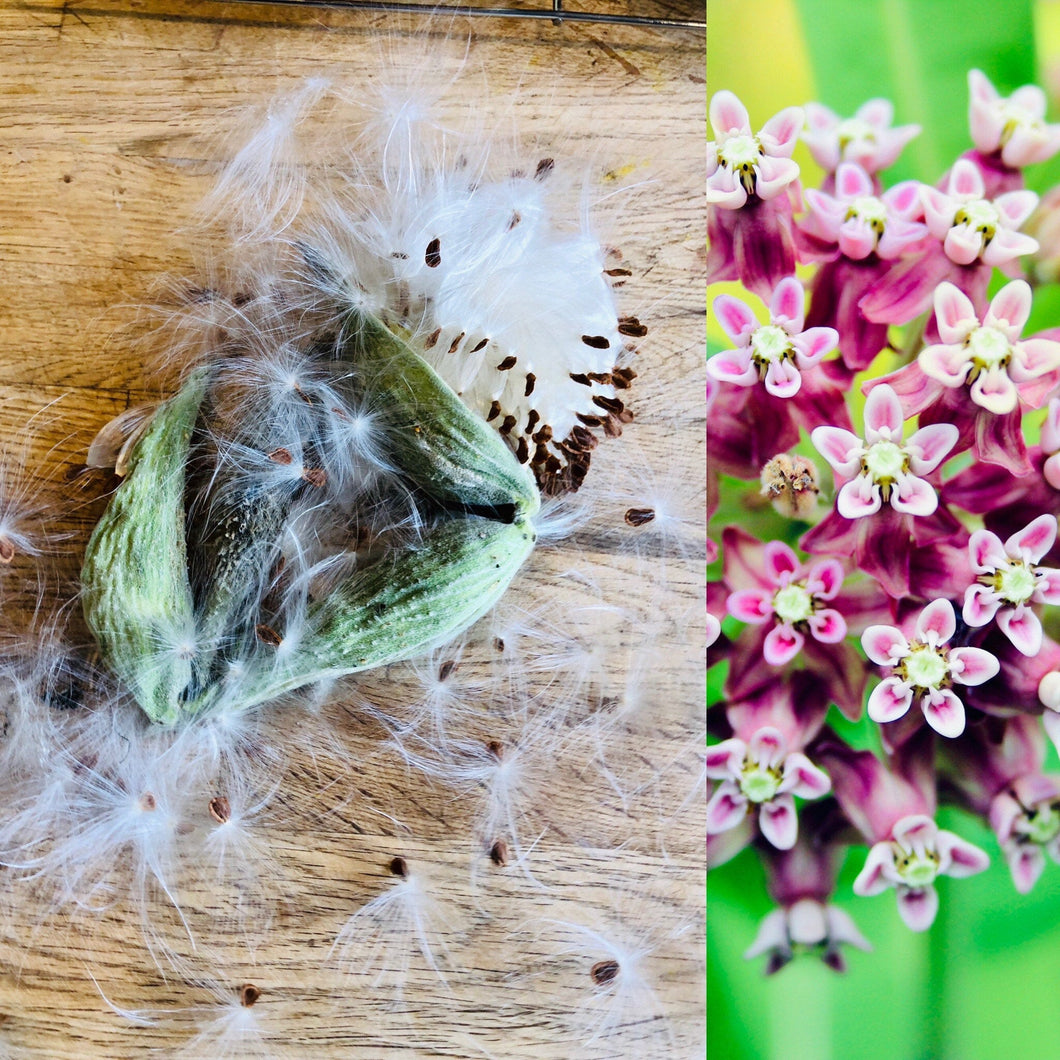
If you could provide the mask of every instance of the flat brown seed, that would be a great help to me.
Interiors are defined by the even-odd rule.
[[[321,468],[314,468],[310,469],[304,469],[301,478],[311,485],[316,488],[322,488],[326,483],[327,475],[325,470]]]
[[[583,335],[580,340],[586,345],[595,349],[607,349],[610,345],[609,341],[605,336],[595,335]]]
[[[13,561],[16,554],[16,550],[14,542],[6,535],[0,533],[0,563],[5,564],[9,564]]]
[[[289,450],[281,446],[267,455],[269,460],[282,466],[290,466],[293,462],[293,457]]]
[[[391,874],[401,878],[405,878],[409,875],[407,862],[402,856],[395,856],[389,863],[388,868]]]
[[[441,264],[440,247],[440,239],[434,238],[428,243],[425,254],[425,264],[431,268],[436,268]]]
[[[252,1007],[259,999],[261,995],[261,991],[253,985],[248,983],[243,985],[240,994],[240,1001],[242,1006],[246,1008]]]
[[[446,660],[441,665],[439,669],[439,680],[444,681],[450,677],[452,673],[456,670],[458,665],[455,660]]]
[[[217,823],[222,824],[226,823],[230,819],[231,813],[230,803],[226,796],[217,796],[210,799],[208,805],[210,815]]]
[[[490,860],[499,867],[505,866],[508,861],[508,850],[507,845],[503,839],[499,839],[494,842],[490,848],[489,853]]]
[[[620,970],[620,965],[615,959],[607,959],[596,962],[590,970],[590,976],[596,984],[601,986],[613,981],[617,976]]]
[[[273,648],[279,647],[282,643],[283,639],[276,631],[266,624],[258,624],[255,629],[256,635],[261,642]]]
[[[156,810],[157,804],[155,797],[149,790],[140,796],[139,803],[140,809],[145,812],[150,812]]]
[[[554,158],[547,157],[540,160],[537,165],[535,172],[535,179],[542,180],[551,173],[555,166]]]
[[[655,517],[655,513],[654,509],[648,508],[631,508],[626,511],[624,516],[625,522],[631,526],[637,527],[642,526],[653,521]]]
[[[514,356],[508,356],[501,361],[497,366],[497,370],[504,371],[511,369],[517,362],[517,358]]]

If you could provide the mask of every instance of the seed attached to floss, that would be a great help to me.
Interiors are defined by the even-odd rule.
[[[497,839],[491,846],[489,852],[489,857],[493,864],[499,867],[503,867],[507,865],[508,861],[508,849],[507,845],[503,839]]]
[[[406,860],[400,856],[394,856],[390,862],[388,868],[391,874],[400,878],[407,878],[409,874],[408,866]]]
[[[240,994],[240,1002],[243,1008],[250,1008],[258,1001],[261,995],[261,991],[255,985],[247,983],[243,985]]]
[[[219,824],[227,823],[230,819],[231,815],[231,810],[230,803],[227,797],[223,796],[217,796],[209,800],[208,807],[210,816]]]
[[[619,963],[613,959],[605,959],[595,963],[590,970],[590,975],[594,983],[599,986],[605,985],[611,982],[618,976],[620,969]]]

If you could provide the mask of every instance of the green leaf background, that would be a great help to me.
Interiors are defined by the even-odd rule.
[[[771,905],[758,861],[749,850],[710,874],[708,885],[708,1049],[716,1060],[1042,1060],[1060,1057],[1060,867],[1050,864],[1030,896],[1017,895],[991,832],[968,815],[944,808],[938,822],[991,852],[992,866],[984,875],[965,880],[940,880],[940,915],[930,933],[910,934],[899,921],[893,892],[873,898],[855,898],[850,887],[865,853],[854,848],[840,877],[836,898],[875,947],[871,954],[848,950],[849,973],[838,977],[813,956],[802,956],[770,980],[761,975],[762,959],[746,963],[741,957]],[[919,122],[924,131],[884,178],[885,184],[913,177],[932,184],[970,144],[967,126],[967,70],[978,66],[1004,94],[1033,81],[1047,89],[1055,122],[1060,75],[1060,3],[1048,0],[708,0],[708,93],[729,87],[746,103],[755,129],[782,107],[817,99],[845,117],[874,95],[893,99],[898,123]],[[1060,325],[1060,289],[1039,290],[1029,331]],[[1060,182],[1060,160],[1029,170],[1028,185],[1041,192]],[[810,187],[821,175],[802,147],[795,155]],[[710,333],[710,349],[718,348],[719,335]]]

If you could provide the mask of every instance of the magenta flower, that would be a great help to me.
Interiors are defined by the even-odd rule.
[[[1055,490],[1060,490],[1060,398],[1055,398],[1050,401],[1047,416],[1040,433],[1041,450],[1045,458],[1041,469],[1045,482]]]
[[[827,794],[831,786],[829,778],[800,751],[789,751],[784,735],[776,727],[766,726],[757,730],[748,741],[735,737],[707,748],[706,769],[707,777],[721,781],[707,805],[707,834],[718,834],[738,826],[747,814],[757,808],[759,827],[763,836],[777,849],[790,849],[796,842],[798,827],[794,796],[813,799]]]
[[[971,627],[982,627],[996,617],[998,626],[1016,648],[1025,656],[1035,656],[1041,650],[1043,634],[1041,622],[1030,606],[1035,603],[1060,604],[1060,570],[1036,566],[1054,545],[1057,533],[1056,516],[1043,514],[1003,543],[993,532],[984,529],[973,532],[969,542],[969,557],[978,582],[966,588],[962,617]]]
[[[804,194],[810,213],[798,223],[799,230],[828,248],[838,248],[827,255],[833,258],[837,252],[852,260],[863,260],[874,254],[884,260],[894,259],[928,232],[926,226],[917,220],[921,212],[920,185],[915,181],[901,182],[878,197],[872,178],[861,166],[850,162],[840,164],[836,173],[834,195],[808,188]]]
[[[925,220],[931,234],[942,241],[945,253],[955,264],[968,265],[980,261],[989,266],[1008,267],[1022,255],[1033,253],[1038,249],[1037,240],[1016,230],[1030,217],[1038,201],[1036,193],[1025,190],[1007,192],[990,201],[985,198],[985,183],[980,169],[970,159],[958,159],[950,172],[946,192],[924,185],[922,192]]]
[[[804,107],[807,125],[803,138],[816,162],[829,174],[836,173],[842,161],[855,163],[868,173],[873,174],[892,165],[907,143],[921,132],[918,124],[892,127],[893,106],[889,100],[876,97],[860,106],[852,118],[842,119],[828,108],[818,103],[809,103]]]
[[[1056,383],[1060,360],[1060,342],[1037,338],[1018,341],[1030,314],[1032,298],[1030,286],[1022,280],[1014,280],[996,293],[981,324],[970,299],[953,284],[943,283],[935,290],[934,305],[941,343],[925,347],[918,356],[918,367],[930,380],[952,389],[968,386],[970,399],[980,407],[998,416],[1013,412],[1021,401],[1027,408],[1039,408]]]
[[[917,617],[911,642],[899,628],[885,625],[870,626],[862,636],[862,646],[871,661],[892,671],[870,694],[867,706],[869,716],[880,724],[902,718],[916,701],[929,725],[941,735],[951,738],[961,735],[965,727],[965,709],[961,700],[951,689],[952,684],[978,685],[996,675],[999,669],[998,660],[989,652],[973,647],[946,647],[957,630],[953,606],[948,600],[938,599],[927,605]]]
[[[938,497],[934,487],[924,477],[938,467],[957,441],[958,430],[949,424],[933,424],[919,429],[903,443],[902,438],[904,418],[898,397],[889,386],[881,385],[871,391],[865,405],[865,437],[863,441],[841,427],[823,426],[814,429],[811,436],[814,445],[840,477],[847,479],[837,495],[837,510],[846,520],[876,514],[884,504],[889,504],[898,512],[918,516],[932,515],[938,506]]]
[[[843,640],[847,631],[846,623],[839,611],[821,604],[835,598],[842,584],[844,571],[838,560],[824,560],[805,569],[791,548],[778,540],[764,545],[764,575],[771,587],[742,589],[730,594],[727,603],[729,613],[741,621],[757,625],[773,623],[763,642],[763,656],[770,665],[782,666],[794,659],[802,648],[807,632],[822,644],[835,644]]]
[[[989,822],[996,835],[1010,870],[1016,890],[1022,894],[1029,893],[1045,868],[1047,854],[1054,863],[1060,864],[1060,778],[1053,776],[1031,775],[1018,778],[1007,789],[996,796],[989,810]]]
[[[732,92],[720,91],[711,100],[709,114],[717,139],[708,143],[707,214],[709,248],[707,266],[707,283],[738,279],[749,289],[765,298],[783,277],[794,273],[795,257],[791,196],[795,194],[798,166],[791,158],[802,123],[802,110],[795,107],[785,109],[768,121],[756,137],[752,133],[746,108]]]
[[[1060,125],[1044,122],[1047,103],[1045,94],[1039,86],[1027,85],[1019,88],[1010,97],[1002,98],[988,78],[980,70],[972,69],[968,76],[970,98],[969,117],[971,136],[977,150],[985,155],[999,154],[1004,166],[1018,168],[1047,160],[1060,151]]]
[[[707,180],[707,203],[732,211],[743,207],[751,196],[767,201],[779,195],[798,178],[799,167],[791,158],[803,121],[803,111],[797,107],[788,107],[770,119],[757,135],[753,135],[747,110],[732,92],[723,89],[713,96],[709,109],[709,118],[717,139],[708,143]]]
[[[879,894],[893,886],[897,892],[899,915],[912,931],[925,931],[934,922],[938,907],[938,896],[933,883],[938,876],[965,877],[985,870],[989,865],[989,858],[985,852],[951,832],[940,830],[931,817],[923,814],[905,816],[894,825],[890,837],[874,844],[870,849],[865,865],[853,883],[854,893],[864,896]]]
[[[716,380],[744,387],[756,386],[760,381],[770,395],[781,398],[795,397],[802,385],[802,372],[818,364],[838,343],[838,334],[834,329],[820,327],[803,330],[805,291],[795,277],[786,277],[777,285],[770,302],[770,324],[761,324],[746,303],[730,295],[719,295],[713,302],[714,311],[723,329],[736,346],[733,350],[716,354],[707,361],[707,373]]]

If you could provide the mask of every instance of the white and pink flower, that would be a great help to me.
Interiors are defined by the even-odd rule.
[[[762,834],[776,849],[787,850],[794,846],[799,831],[794,797],[813,799],[823,797],[832,788],[828,776],[799,751],[789,751],[784,735],[774,726],[764,726],[756,731],[747,741],[734,737],[707,748],[706,776],[722,781],[707,804],[707,834],[718,834],[737,827],[753,809],[758,808],[758,823]]]
[[[1015,888],[1021,894],[1028,894],[1046,867],[1046,854],[1055,863],[1060,864],[1060,778],[1040,775],[1019,778],[992,800],[989,811],[989,822],[996,835],[1011,872]]]
[[[925,376],[950,388],[968,386],[972,401],[988,411],[1000,415],[1014,411],[1020,402],[1029,408],[1039,408],[1056,382],[1054,374],[1060,367],[1060,342],[1039,338],[1018,340],[1031,312],[1032,292],[1024,280],[1014,280],[999,290],[992,300],[981,324],[972,302],[958,287],[948,282],[941,283],[934,293],[934,306],[941,343],[927,346],[920,352],[917,363]]]
[[[847,479],[837,495],[837,510],[844,518],[853,519],[874,514],[887,502],[898,512],[918,516],[932,515],[938,507],[938,497],[935,488],[923,477],[936,469],[958,441],[958,429],[950,424],[933,424],[920,428],[906,442],[902,441],[904,419],[899,399],[891,386],[879,385],[870,392],[864,406],[865,436],[864,441],[841,427],[821,426],[814,429],[811,436],[814,445],[837,473]]]
[[[762,324],[746,304],[733,296],[722,294],[714,300],[713,307],[719,323],[737,347],[714,355],[707,362],[708,373],[713,379],[745,387],[753,386],[761,381],[770,395],[788,399],[798,393],[802,385],[802,372],[817,365],[838,344],[838,334],[833,328],[817,327],[804,330],[805,308],[805,292],[800,282],[794,277],[786,277],[775,287],[770,303],[770,324]]]
[[[772,583],[770,588],[747,588],[731,593],[727,601],[728,613],[741,621],[756,625],[774,623],[763,643],[763,656],[766,662],[776,666],[785,665],[796,657],[805,642],[806,632],[822,644],[836,644],[843,640],[847,632],[846,622],[838,610],[822,605],[838,594],[844,578],[843,568],[839,560],[829,559],[804,567],[790,547],[781,541],[771,541],[764,546],[764,577]]]
[[[773,974],[789,962],[798,950],[817,952],[828,966],[837,971],[845,971],[845,962],[840,947],[847,944],[863,951],[871,951],[872,947],[858,929],[850,915],[838,907],[805,896],[789,906],[775,909],[764,918],[752,944],[743,955],[746,960],[767,954],[766,975]]]
[[[956,264],[967,265],[980,261],[989,266],[1006,266],[1022,255],[1038,251],[1038,241],[1016,230],[1031,216],[1039,197],[1028,189],[1006,192],[991,200],[985,199],[986,187],[982,173],[971,159],[961,158],[952,167],[945,192],[923,185],[921,193],[926,223],[931,234],[942,241],[947,257]]]
[[[865,865],[853,883],[854,893],[864,896],[879,894],[891,887],[896,889],[900,917],[912,931],[925,931],[934,922],[938,907],[938,896],[933,883],[938,876],[965,877],[984,871],[989,865],[989,857],[984,851],[950,832],[941,830],[928,815],[917,814],[904,817],[893,826],[890,838],[875,843],[870,849]]]
[[[987,77],[979,69],[972,69],[968,76],[970,101],[969,122],[972,140],[979,151],[987,155],[999,152],[1005,165],[1018,168],[1048,160],[1060,150],[1060,125],[1044,122],[1047,105],[1046,95],[1039,86],[1027,85],[1018,88],[1011,96],[1003,98]]]
[[[888,167],[896,160],[907,143],[920,133],[920,125],[892,126],[894,109],[890,100],[875,98],[864,103],[851,118],[843,119],[821,103],[809,103],[804,107],[807,125],[803,138],[816,162],[828,173],[836,172],[841,162],[855,163],[871,174]]]
[[[941,735],[954,739],[965,730],[965,707],[951,687],[954,683],[970,686],[981,684],[999,673],[999,663],[995,656],[982,649],[971,647],[948,648],[947,643],[956,633],[956,619],[952,603],[941,598],[928,604],[917,617],[912,641],[897,627],[882,625],[869,626],[862,635],[862,645],[871,661],[891,671],[870,695],[867,706],[868,716],[878,723],[887,723],[905,716],[914,703],[918,703],[929,725]]]
[[[748,112],[733,92],[722,90],[713,95],[709,109],[709,118],[717,139],[708,143],[707,202],[722,208],[733,210],[743,207],[751,195],[766,201],[779,195],[798,178],[799,168],[792,156],[803,122],[803,110],[797,107],[786,108],[769,120],[756,136],[752,133]]]
[[[1057,533],[1057,519],[1054,515],[1044,514],[1003,542],[993,533],[982,528],[971,535],[968,547],[971,566],[978,581],[966,589],[962,617],[968,625],[980,628],[996,618],[998,626],[1016,648],[1024,655],[1034,657],[1041,648],[1043,635],[1041,621],[1032,608],[1032,604],[1060,604],[1060,570],[1037,566],[1053,546]]]

